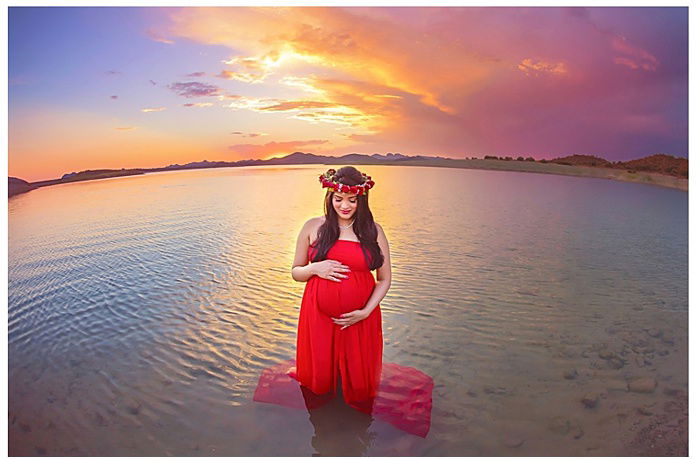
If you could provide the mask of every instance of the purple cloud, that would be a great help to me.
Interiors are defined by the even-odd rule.
[[[168,85],[168,87],[179,95],[188,98],[202,97],[218,95],[220,90],[217,86],[198,82],[178,82]]]

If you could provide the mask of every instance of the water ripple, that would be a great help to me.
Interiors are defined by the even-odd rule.
[[[50,187],[10,200],[9,225],[8,339],[10,412],[21,419],[37,419],[57,432],[49,437],[69,439],[78,451],[100,455],[189,454],[198,444],[250,446],[265,442],[252,425],[273,425],[278,412],[269,407],[257,409],[250,401],[261,370],[295,355],[297,322],[304,285],[290,278],[296,234],[303,222],[320,210],[313,166],[278,170],[232,169],[191,171]],[[437,175],[417,176],[425,168],[394,168],[396,174],[378,166],[371,173],[382,179],[372,199],[373,211],[390,240],[393,269],[391,289],[381,303],[385,339],[384,360],[418,368],[435,378],[432,438],[416,451],[438,455],[482,454],[510,455],[513,451],[500,449],[501,421],[522,412],[528,426],[546,425],[560,410],[576,410],[578,393],[589,386],[645,374],[652,367],[668,387],[687,388],[687,195],[664,189],[645,190],[634,184],[597,183],[594,188],[578,178],[492,176],[478,171],[430,170]],[[567,451],[561,438],[535,431],[538,441],[524,444],[519,455]],[[292,446],[305,441],[306,417],[298,424],[285,421],[279,441]],[[386,189],[432,179],[417,199],[403,200]],[[605,428],[591,424],[579,446],[605,439]],[[280,182],[298,190],[271,211]],[[597,357],[606,348],[625,355],[622,363]],[[576,367],[581,377],[572,383],[561,376]],[[396,455],[375,445],[377,455]],[[649,338],[648,329],[660,329],[658,338]],[[633,353],[654,346],[653,353]],[[653,367],[643,361],[654,356]]]

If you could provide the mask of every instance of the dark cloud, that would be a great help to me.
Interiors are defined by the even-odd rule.
[[[217,86],[199,82],[179,82],[168,85],[168,88],[172,90],[179,95],[188,98],[214,96],[219,94],[220,90]]]
[[[266,134],[260,133],[245,133],[241,131],[234,131],[230,133],[234,135],[239,135],[239,136],[252,138],[264,135]]]

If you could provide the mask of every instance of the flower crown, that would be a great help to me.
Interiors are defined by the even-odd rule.
[[[334,169],[329,169],[326,173],[319,176],[319,180],[322,184],[322,188],[330,188],[337,192],[347,192],[359,195],[365,194],[374,186],[375,182],[371,180],[371,177],[363,173],[361,174],[364,180],[363,184],[355,185],[348,185],[340,183],[334,176],[336,172]]]

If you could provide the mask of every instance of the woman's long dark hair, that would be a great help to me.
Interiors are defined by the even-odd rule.
[[[352,227],[361,244],[366,262],[370,270],[374,270],[382,266],[384,262],[384,257],[377,242],[377,231],[368,201],[368,192],[357,196],[357,206]],[[325,222],[319,227],[317,237],[312,246],[317,250],[312,260],[314,262],[325,260],[330,249],[338,239],[340,233],[337,214],[333,206],[333,191],[328,189],[324,202]],[[343,184],[352,186],[361,184],[364,180],[360,172],[352,166],[347,166],[337,170],[333,178]]]

